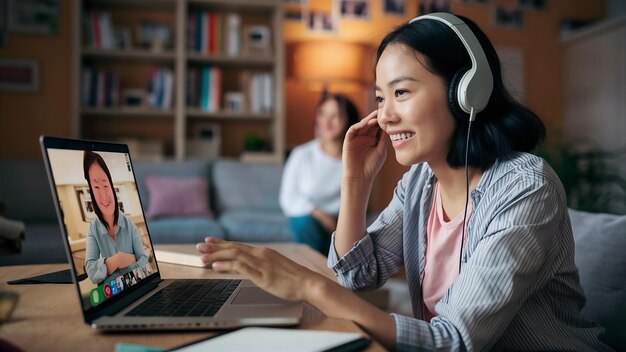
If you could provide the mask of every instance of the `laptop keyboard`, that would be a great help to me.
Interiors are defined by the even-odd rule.
[[[182,279],[174,281],[169,285],[153,295],[141,304],[126,314],[128,316],[168,316],[172,317],[193,316],[214,316],[228,299],[242,280],[216,279],[204,280]]]

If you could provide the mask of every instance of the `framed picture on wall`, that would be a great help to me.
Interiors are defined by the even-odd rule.
[[[437,12],[451,12],[451,0],[420,0],[419,5],[419,13],[420,15]]]
[[[491,12],[493,25],[495,28],[508,29],[522,29],[524,22],[524,13],[522,9],[516,6],[505,7],[497,5],[492,8]]]
[[[78,187],[76,190],[78,200],[81,210],[82,220],[85,222],[90,222],[98,217],[97,216],[94,211],[93,204],[89,190],[88,185],[83,187]]]
[[[335,32],[337,29],[337,21],[331,12],[317,11],[310,11],[307,15],[307,28],[312,31],[321,32]]]
[[[289,8],[284,10],[284,16],[285,20],[290,21],[303,21],[304,15],[303,17],[303,12],[302,8]]]
[[[384,0],[382,1],[383,7],[383,13],[387,15],[402,16],[406,15],[406,0]]]
[[[0,59],[0,91],[13,92],[37,92],[39,88],[39,65],[37,61],[33,60],[10,60]]]
[[[462,0],[462,2],[469,4],[477,4],[484,5],[489,3],[489,0]]]
[[[546,7],[548,0],[518,0],[519,6],[525,9],[536,10],[544,10]]]
[[[340,0],[340,13],[341,17],[346,18],[365,19],[369,19],[371,10],[370,1],[368,0]]]
[[[56,34],[58,30],[59,5],[57,0],[9,0],[8,13],[8,19],[9,29],[11,32],[27,34]]]

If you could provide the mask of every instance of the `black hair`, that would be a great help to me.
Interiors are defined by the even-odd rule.
[[[89,151],[85,151],[83,161],[84,178],[85,178],[89,186],[89,190],[93,206],[94,211],[99,220],[104,224],[107,229],[109,229],[109,225],[104,219],[93,192],[91,181],[89,175],[89,169],[91,165],[95,163],[99,165],[104,171],[107,176],[109,182],[111,186],[114,200],[115,207],[114,216],[114,226],[117,225],[119,217],[119,212],[117,196],[115,191],[113,187],[113,183],[111,175],[109,170],[102,156],[96,153]]]
[[[484,169],[490,168],[498,158],[507,158],[513,151],[530,152],[545,138],[545,126],[535,113],[515,100],[504,87],[499,59],[493,46],[485,34],[473,21],[461,16],[456,16],[463,20],[476,37],[484,51],[493,75],[493,90],[488,103],[484,110],[478,113],[473,125],[469,143],[468,165]],[[426,68],[433,73],[443,77],[449,88],[458,71],[465,71],[471,67],[471,61],[467,50],[458,36],[445,24],[435,20],[424,19],[401,25],[385,36],[378,48],[376,59],[377,63],[386,47],[393,43],[402,44],[424,55]],[[456,123],[447,157],[447,163],[453,168],[464,166],[467,133],[470,115],[449,106]]]
[[[360,114],[357,107],[355,105],[348,97],[342,94],[336,93],[323,93],[317,105],[316,110],[317,112],[323,104],[329,100],[335,100],[337,103],[339,108],[339,112],[346,120],[345,128],[343,132],[344,137],[349,128],[360,120]]]

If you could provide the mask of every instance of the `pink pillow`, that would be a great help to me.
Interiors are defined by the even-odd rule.
[[[155,176],[146,176],[145,181],[149,195],[149,203],[147,212],[147,216],[151,218],[181,216],[201,216],[214,217],[208,206],[208,196],[209,192],[207,180],[199,178],[169,177]]]

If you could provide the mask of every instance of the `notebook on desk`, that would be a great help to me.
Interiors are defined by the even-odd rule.
[[[40,142],[65,247],[85,322],[95,329],[111,331],[144,330],[182,330],[227,329],[245,326],[285,326],[298,324],[302,315],[302,305],[280,299],[258,288],[250,280],[210,279],[162,280],[136,183],[131,158],[127,145],[110,143],[48,137],[41,136]]]

